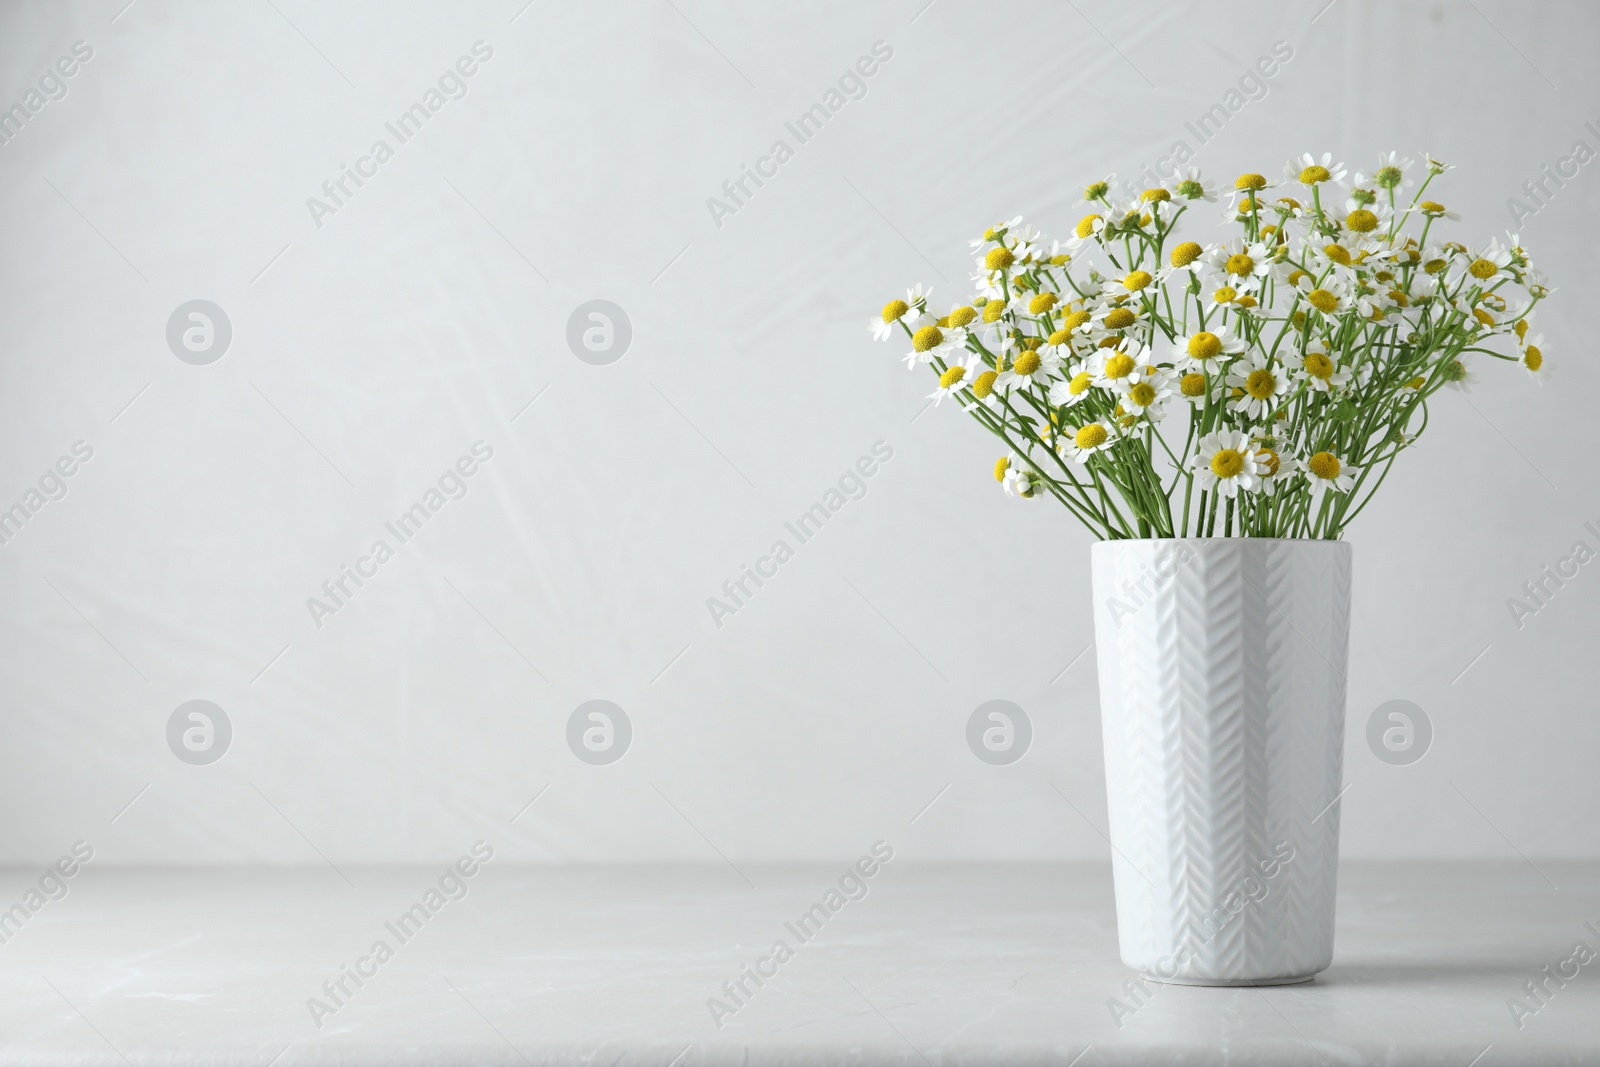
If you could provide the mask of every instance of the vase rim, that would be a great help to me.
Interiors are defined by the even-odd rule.
[[[1351,543],[1342,539],[1312,538],[1291,538],[1240,536],[1212,536],[1210,537],[1180,537],[1096,539],[1093,546],[1127,544],[1196,543],[1204,544],[1223,543],[1252,543],[1318,544],[1341,545],[1347,546]]]

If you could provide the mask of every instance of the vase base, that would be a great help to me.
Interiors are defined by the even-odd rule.
[[[1270,978],[1257,980],[1243,979],[1170,977],[1163,977],[1147,974],[1143,976],[1146,980],[1160,984],[1183,986],[1214,987],[1256,987],[1279,986],[1309,983],[1316,978],[1316,973],[1306,975]]]

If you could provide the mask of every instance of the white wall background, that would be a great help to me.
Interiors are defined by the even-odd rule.
[[[911,281],[932,282],[942,304],[965,285],[971,234],[1015,211],[1064,233],[1085,179],[1154,162],[1182,137],[1214,176],[1278,171],[1289,153],[1328,149],[1360,167],[1391,146],[1458,164],[1442,191],[1473,241],[1508,228],[1507,198],[1600,126],[1599,7],[1503,3],[1216,5],[906,2],[734,5],[703,0],[356,4],[107,2],[7,4],[0,18],[0,106],[10,107],[79,39],[94,55],[0,153],[0,506],[10,506],[79,439],[95,454],[0,553],[0,861],[42,863],[82,837],[113,863],[441,861],[486,836],[515,861],[759,861],[851,856],[878,837],[921,859],[1063,859],[1106,855],[1094,656],[1061,671],[1091,640],[1086,534],[1059,511],[1009,500],[988,477],[995,445],[949,408],[917,417],[928,389],[862,329],[872,312]],[[1595,642],[1600,633],[1600,567],[1587,568],[1519,632],[1505,601],[1599,521],[1591,289],[1600,281],[1592,165],[1520,231],[1559,289],[1542,314],[1553,384],[1495,366],[1468,402],[1438,405],[1431,433],[1350,533],[1358,564],[1343,837],[1347,856],[1528,857],[1599,855]],[[454,501],[319,630],[304,603],[479,439],[495,454]],[[880,439],[894,455],[842,513],[719,631],[704,603]],[[827,127],[719,229],[705,203],[881,39],[894,55]],[[338,213],[315,225],[306,203],[480,39],[494,56]],[[994,696],[1026,707],[1037,731],[1030,753],[1010,768],[980,764],[963,740],[967,714]],[[590,698],[614,699],[633,718],[633,748],[609,768],[579,763],[563,740],[568,714]],[[1391,768],[1366,750],[1366,716],[1397,696],[1426,708],[1437,738],[1420,764]],[[620,363],[591,367],[567,350],[567,316],[594,297],[625,308],[635,337]],[[167,717],[194,697],[226,708],[235,737],[221,762],[194,768],[167,749]],[[168,315],[196,297],[226,309],[234,339],[220,362],[192,367],[166,347]],[[1280,38],[1295,56],[1210,144],[1183,129]]]

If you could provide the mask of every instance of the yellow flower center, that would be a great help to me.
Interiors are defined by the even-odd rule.
[[[1006,474],[1010,466],[1010,460],[1006,457],[1002,457],[995,462],[993,470],[994,477],[997,482],[1003,482]]]
[[[1235,289],[1229,286],[1222,286],[1215,291],[1213,298],[1216,303],[1223,304],[1229,303],[1235,300],[1238,294]]]
[[[1323,251],[1329,260],[1347,266],[1351,265],[1352,259],[1350,252],[1338,243],[1330,243],[1324,247]]]
[[[1445,206],[1437,202],[1431,201],[1422,201],[1419,206],[1422,211],[1431,214],[1443,214],[1446,210]]]
[[[1255,262],[1251,256],[1242,252],[1230,255],[1225,264],[1226,271],[1230,274],[1238,276],[1249,275],[1254,268]]]
[[[1473,316],[1478,322],[1487,327],[1493,327],[1495,322],[1492,316],[1482,308],[1474,308],[1472,311]]]
[[[1423,266],[1424,271],[1431,275],[1440,273],[1446,269],[1447,265],[1447,260],[1440,258],[1435,258],[1427,261]]]
[[[1039,370],[1042,363],[1041,357],[1034,350],[1027,350],[1020,354],[1014,362],[1014,372],[1020,376],[1030,376]]]
[[[974,396],[979,399],[983,399],[990,395],[998,375],[994,370],[986,370],[977,376],[971,387]]]
[[[1377,228],[1379,221],[1377,215],[1373,212],[1364,208],[1360,208],[1349,213],[1346,218],[1346,225],[1351,231],[1363,233],[1369,232]]]
[[[1010,267],[1015,261],[1015,255],[1006,247],[997,247],[988,251],[985,257],[985,268],[991,271],[1004,270]]]
[[[1271,371],[1264,369],[1258,369],[1251,372],[1246,378],[1245,387],[1250,396],[1258,400],[1270,398],[1274,394],[1277,383],[1277,378]]]
[[[1538,346],[1530,345],[1525,349],[1523,361],[1530,371],[1538,371],[1542,366],[1542,351]]]
[[[914,351],[923,352],[933,350],[945,340],[942,332],[937,326],[930,325],[919,328],[912,337]]]
[[[1074,439],[1076,445],[1081,449],[1092,449],[1104,444],[1108,436],[1107,429],[1098,423],[1092,423],[1079,429],[1076,433]]]
[[[1425,384],[1425,379],[1421,376],[1415,376],[1406,383],[1408,387],[1414,390],[1420,390]]]
[[[1287,276],[1287,282],[1291,287],[1295,287],[1300,280],[1309,276],[1306,272],[1297,268],[1291,270]]]
[[[1191,357],[1202,360],[1212,359],[1222,351],[1222,340],[1212,332],[1202,331],[1192,335],[1187,344],[1187,352]]]
[[[1213,473],[1220,478],[1231,478],[1240,474],[1244,468],[1246,456],[1241,452],[1233,449],[1221,449],[1215,453],[1210,462],[1210,468]]]
[[[1149,202],[1154,201],[1168,201],[1171,199],[1169,191],[1164,188],[1158,187],[1144,190],[1141,194],[1141,201]]]
[[[1300,183],[1309,185],[1329,181],[1331,177],[1330,171],[1325,167],[1318,165],[1314,165],[1303,168],[1299,176]]]
[[[904,301],[896,299],[887,303],[882,310],[882,322],[889,323],[896,321],[909,311],[909,305]]]
[[[1109,329],[1122,329],[1133,324],[1136,318],[1135,313],[1127,308],[1114,308],[1106,315],[1105,324]]]
[[[937,319],[936,318],[935,325],[941,328],[946,328],[950,326],[950,321],[948,316],[944,316]]]
[[[1308,301],[1319,310],[1325,313],[1332,313],[1338,307],[1338,299],[1334,294],[1324,289],[1318,288],[1311,291],[1307,296]]]
[[[1091,213],[1083,217],[1078,223],[1075,230],[1076,236],[1082,239],[1090,237],[1095,231],[1096,225],[1103,217],[1098,214]]]
[[[1529,328],[1528,320],[1522,319],[1515,324],[1514,329],[1517,337],[1521,339],[1525,338]]]
[[[1316,378],[1326,381],[1332,378],[1334,366],[1331,360],[1325,353],[1313,352],[1306,355],[1304,361],[1304,367],[1307,373]]]
[[[1196,260],[1202,253],[1202,246],[1195,242],[1184,242],[1173,249],[1170,255],[1170,261],[1173,267],[1184,267]]]
[[[1157,390],[1147,382],[1140,382],[1133,386],[1127,396],[1136,406],[1147,407],[1154,402],[1157,396]]]
[[[1270,448],[1262,448],[1256,452],[1258,467],[1263,468],[1267,477],[1272,477],[1276,475],[1280,468],[1281,461],[1278,453]]]
[[[1486,280],[1494,276],[1498,270],[1497,264],[1483,258],[1477,258],[1469,266],[1468,271],[1475,279]]]
[[[1088,310],[1079,310],[1069,313],[1063,320],[1063,329],[1069,331],[1076,330],[1091,320],[1091,314]]]
[[[1135,360],[1124,353],[1118,352],[1106,359],[1104,366],[1104,376],[1109,379],[1122,379],[1129,375],[1135,367]]]
[[[1238,296],[1235,301],[1236,306],[1243,308],[1249,308],[1257,306],[1257,302],[1254,297],[1247,293]]]
[[[1312,456],[1308,462],[1308,468],[1312,474],[1319,478],[1330,480],[1338,476],[1341,469],[1341,462],[1331,453],[1323,451]]]
[[[1153,278],[1150,273],[1140,270],[1136,270],[1127,274],[1123,281],[1125,288],[1135,291],[1141,290],[1152,283]]]
[[[1259,190],[1267,187],[1267,180],[1263,175],[1255,173],[1246,173],[1241,175],[1236,179],[1235,186],[1236,190]]]
[[[952,327],[964,327],[973,321],[977,316],[976,310],[969,306],[960,306],[951,311],[948,317],[949,322]]]
[[[1184,374],[1180,380],[1180,390],[1185,397],[1195,397],[1203,394],[1205,386],[1205,376],[1200,373],[1195,372]]]
[[[1055,294],[1045,292],[1032,297],[1029,303],[1029,313],[1035,315],[1044,314],[1051,310],[1058,302],[1058,298]]]
[[[1068,390],[1073,395],[1080,395],[1091,387],[1091,376],[1088,372],[1084,371],[1073,376],[1068,383]]]
[[[948,368],[939,378],[940,387],[947,390],[959,384],[964,378],[966,374],[966,367],[959,365]]]
[[[1047,339],[1046,343],[1053,346],[1065,344],[1070,340],[1070,332],[1067,328],[1056,329]]]

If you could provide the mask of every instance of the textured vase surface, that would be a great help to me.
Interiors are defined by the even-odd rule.
[[[1305,981],[1328,966],[1332,959],[1346,681],[1351,550],[1344,542],[1255,538],[1100,541],[1092,549],[1095,626],[1119,943],[1124,963],[1155,980],[1188,984],[1270,984]]]

